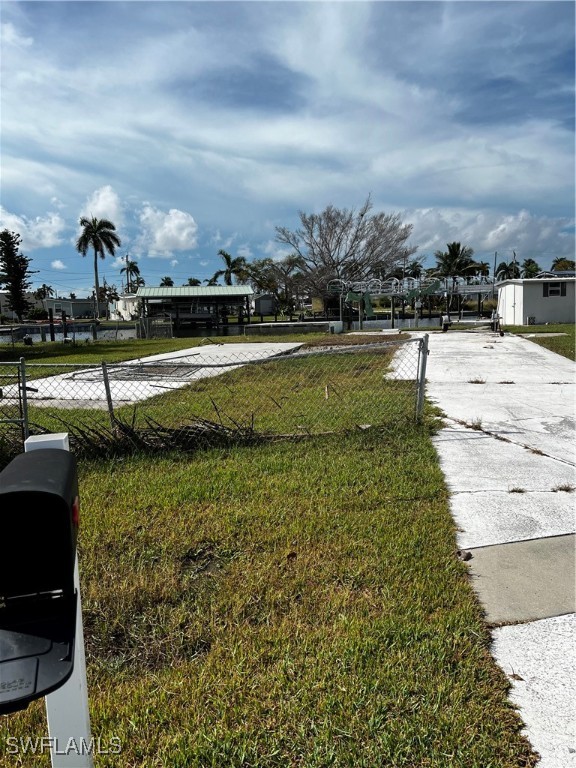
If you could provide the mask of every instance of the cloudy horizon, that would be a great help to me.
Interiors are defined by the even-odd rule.
[[[22,235],[22,250],[32,261],[34,288],[45,282],[62,294],[88,295],[92,289],[91,258],[83,259],[74,249],[81,215],[111,218],[123,242],[115,258],[100,262],[100,276],[120,287],[125,256],[135,259],[148,286],[169,275],[178,286],[191,277],[208,280],[221,266],[219,248],[250,259],[281,256],[284,250],[275,240],[275,226],[297,227],[299,211],[319,212],[329,205],[358,209],[370,194],[374,210],[397,214],[413,227],[410,243],[430,267],[435,252],[455,240],[473,248],[479,261],[533,258],[546,269],[556,257],[574,258],[574,4],[570,2],[286,2],[61,2],[2,2],[2,173],[0,225]]]

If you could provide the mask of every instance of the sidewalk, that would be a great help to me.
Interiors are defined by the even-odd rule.
[[[575,363],[520,337],[498,335],[487,331],[430,333],[427,375],[427,395],[445,413],[445,426],[433,440],[451,493],[451,510],[458,529],[457,543],[493,633],[492,655],[511,680],[510,700],[517,706],[531,744],[542,757],[538,768],[568,768],[576,765],[576,688],[575,639],[576,635],[575,562],[576,443],[575,438]]]

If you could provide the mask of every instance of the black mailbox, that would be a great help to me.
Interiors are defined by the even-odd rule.
[[[61,449],[42,449],[19,455],[0,474],[0,715],[26,708],[30,702],[55,690],[67,681],[73,670],[77,600],[74,577],[79,506],[76,460],[69,452]]]

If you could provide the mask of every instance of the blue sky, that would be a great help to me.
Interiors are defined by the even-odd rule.
[[[571,2],[272,2],[57,2],[1,2],[2,41],[0,226],[21,233],[24,253],[32,259],[34,287],[46,282],[62,294],[88,295],[93,285],[91,257],[83,258],[73,248],[82,214],[112,219],[123,241],[117,257],[100,262],[100,276],[120,287],[124,254],[137,261],[148,286],[169,274],[178,286],[191,277],[207,279],[221,266],[218,249],[249,258],[281,257],[287,253],[275,240],[275,226],[297,227],[298,211],[319,212],[329,204],[357,209],[370,193],[375,210],[397,213],[414,226],[410,241],[431,266],[434,252],[455,239],[473,248],[477,258],[493,263],[495,250],[499,260],[534,258],[546,269],[557,255],[574,259],[574,72],[575,4]]]

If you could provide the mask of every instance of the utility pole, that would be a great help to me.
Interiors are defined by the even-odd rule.
[[[513,302],[512,306],[513,314],[513,320],[514,324],[522,324],[522,318],[519,323],[517,323],[516,314],[516,300],[515,302],[516,294],[516,284],[517,283],[513,282]],[[513,278],[515,281],[517,276],[516,255],[515,250],[513,250]]]
[[[103,293],[105,305],[105,319],[108,319],[108,305],[106,297],[106,292],[107,286],[105,276],[103,278]],[[100,300],[98,296],[97,299],[98,303],[97,305],[99,311],[99,302]]]
[[[492,285],[492,299],[494,299],[495,295],[495,288],[496,272],[497,252],[498,251],[495,251],[494,262],[493,278]]]
[[[126,264],[126,282],[127,280],[126,287],[126,292],[129,293],[130,286],[129,281],[129,273],[128,268],[129,256],[128,251],[125,256]]]

